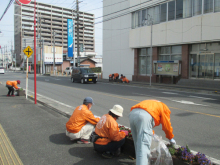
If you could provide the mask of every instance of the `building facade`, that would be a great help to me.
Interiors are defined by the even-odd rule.
[[[149,82],[150,78],[151,77],[153,82],[159,82],[159,76],[154,74],[153,61],[172,61],[177,60],[181,61],[181,75],[175,78],[176,83],[180,79],[189,79],[193,78],[202,79],[209,79],[211,80],[220,79],[220,32],[220,21],[217,20],[220,16],[220,0],[170,0],[172,1],[154,0],[150,1],[144,0],[131,0],[120,3],[120,1],[114,4],[106,0],[104,0],[103,5],[109,5],[108,9],[103,11],[104,16],[103,35],[103,77],[107,79],[109,74],[116,72],[124,74],[128,79],[138,81],[144,81]],[[167,82],[171,81],[171,77],[165,75],[162,82]],[[112,65],[113,62],[117,65]],[[114,13],[114,12],[119,11],[121,12]]]
[[[37,2],[36,5],[36,18],[37,24],[36,22],[37,40],[37,48],[40,45],[40,41],[44,40],[44,45],[53,46],[54,39],[53,38],[53,30],[56,33],[55,38],[55,46],[59,46],[63,47],[64,55],[67,51],[67,19],[71,19],[76,20],[76,11],[71,9]],[[23,61],[23,49],[27,46],[28,42],[33,45],[34,31],[34,1],[31,1],[31,4],[19,6],[15,1],[14,6],[14,35],[15,53],[21,55],[17,57],[17,62],[20,63]],[[87,56],[97,54],[95,53],[94,22],[94,14],[79,11],[79,43],[85,47],[85,53],[83,54],[89,55]],[[76,26],[77,24],[75,20],[75,48],[77,48],[76,35]],[[38,49],[37,56],[41,50]]]

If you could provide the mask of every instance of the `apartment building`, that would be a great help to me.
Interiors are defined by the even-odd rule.
[[[155,70],[161,72],[162,68],[154,68],[153,61],[170,62],[177,60],[181,62],[180,70],[180,76],[176,78],[176,82],[180,79],[202,79],[216,80],[220,79],[220,22],[218,21],[220,16],[220,0],[154,0],[150,1],[146,0],[136,0],[122,1],[118,0],[113,2],[104,0],[103,5],[108,7],[103,10],[104,19],[103,28],[103,77],[107,79],[109,74],[117,72],[124,75],[131,80],[149,82],[150,78],[154,82],[159,82],[159,76],[155,74]],[[164,75],[163,82],[167,83],[171,81],[171,77]],[[175,67],[170,70],[177,71]],[[151,35],[151,23],[152,25],[152,38]],[[152,53],[151,50],[151,40],[152,42]]]
[[[56,33],[55,38],[55,46],[62,46],[64,55],[68,54],[67,53],[67,19],[71,19],[76,20],[76,14],[75,10],[38,2],[36,2],[36,18],[37,24],[36,22],[37,40],[37,46],[38,48],[42,39],[44,40],[44,45],[51,46],[53,45],[53,31],[57,32]],[[15,1],[14,6],[14,36],[15,54],[21,55],[16,57],[19,64],[23,61],[23,50],[28,44],[33,48],[34,28],[34,1],[31,1],[31,4],[19,6]],[[95,51],[94,24],[94,14],[79,11],[79,43],[85,47],[84,52],[81,56],[92,56],[96,55]],[[77,24],[75,20],[75,48],[77,48],[76,35],[76,26]],[[37,49],[37,55],[39,54],[40,50],[41,49]],[[76,58],[76,53],[74,53],[74,54]],[[37,61],[40,59],[37,57]]]

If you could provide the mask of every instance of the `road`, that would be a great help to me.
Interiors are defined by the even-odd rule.
[[[92,108],[93,113],[99,116],[108,113],[109,109],[113,107],[114,104],[119,104],[124,107],[124,116],[117,122],[128,127],[129,123],[128,117],[131,106],[136,104],[143,100],[150,99],[159,100],[167,104],[171,111],[171,121],[174,135],[178,145],[188,145],[193,150],[201,152],[216,159],[220,159],[220,145],[219,141],[220,133],[220,111],[219,107],[220,103],[220,95],[215,95],[194,93],[162,89],[152,89],[145,87],[131,86],[120,84],[112,84],[99,82],[96,84],[87,84],[73,83],[70,81],[70,77],[61,77],[39,76],[37,78],[37,93],[44,96],[55,100],[62,104],[64,104],[75,107],[82,103],[83,99],[88,96],[91,96],[94,100],[95,104]],[[21,87],[25,88],[25,74],[19,73],[7,73],[4,75],[0,75],[0,81],[3,82],[10,79],[11,80],[17,79],[21,80]],[[34,81],[33,74],[29,74],[29,88],[30,92],[34,92]],[[157,135],[161,135],[165,141],[166,140],[165,135],[160,126],[155,128],[154,129]]]

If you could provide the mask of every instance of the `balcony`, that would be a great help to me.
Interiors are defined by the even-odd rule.
[[[89,33],[93,35],[94,33],[94,31],[92,31],[84,30],[84,33]]]
[[[94,37],[94,35],[84,34],[84,36],[89,37]]]
[[[94,16],[92,16],[84,14],[84,18],[87,18],[85,17],[90,18],[94,19]]]

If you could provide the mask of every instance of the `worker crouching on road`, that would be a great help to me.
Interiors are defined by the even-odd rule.
[[[162,129],[165,133],[171,144],[176,144],[175,140],[172,138],[174,137],[173,133],[173,129],[171,125],[170,118],[170,114],[171,112],[167,106],[163,103],[159,101],[155,100],[145,100],[131,107],[131,111],[129,115],[129,118],[132,135],[134,141],[136,157],[136,165],[144,165],[148,162],[150,153],[150,150],[152,138],[153,133],[152,128],[161,124],[162,124]]]
[[[115,81],[119,78],[119,74],[118,73],[114,73],[113,76],[113,80]]]
[[[7,81],[6,84],[7,89],[8,87],[8,92],[7,97],[8,95],[9,97],[11,92],[11,96],[16,96],[14,94],[14,88],[17,89],[21,89],[16,85],[19,84],[20,84],[20,80],[16,80],[18,81]]]
[[[112,109],[110,109],[109,113],[102,116],[100,120],[97,124],[95,130],[95,134],[98,135],[97,141],[96,139],[94,142],[94,147],[96,151],[102,153],[102,156],[105,158],[112,158],[112,155],[118,156],[120,153],[120,148],[125,142],[125,136],[129,133],[126,131],[122,132],[124,131],[119,132],[118,123],[115,121],[120,117],[122,117],[123,111],[123,107],[122,107],[119,105],[114,105]]]
[[[130,82],[125,76],[124,77],[122,73],[120,79],[121,79],[123,83],[129,83]]]
[[[94,117],[93,113],[90,111],[93,104],[93,99],[90,97],[86,97],[83,102],[83,105],[78,106],[74,111],[68,122],[66,124],[66,134],[69,138],[70,136],[70,140],[78,140],[77,143],[81,143],[88,144],[90,143],[89,138],[91,134],[94,130],[96,124],[97,124],[100,119],[101,118],[98,118]]]

